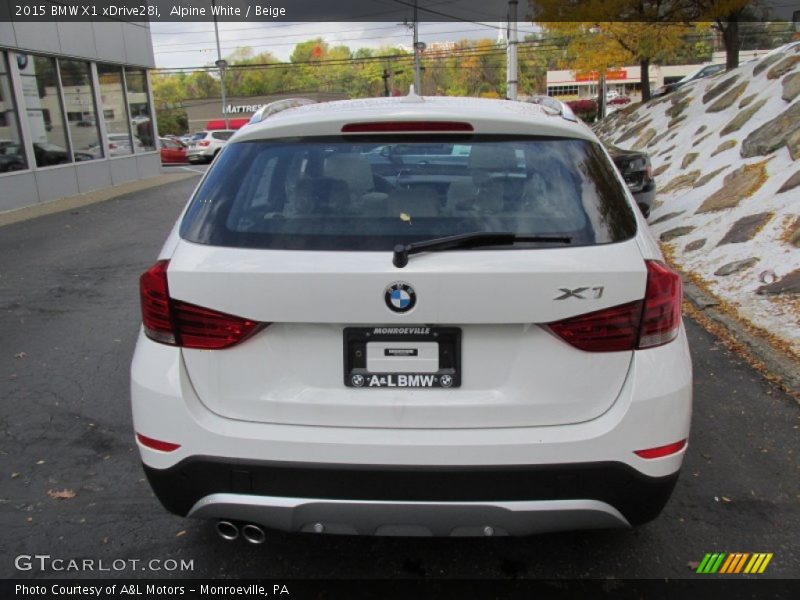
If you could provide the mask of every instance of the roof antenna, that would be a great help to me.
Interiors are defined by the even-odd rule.
[[[400,102],[411,103],[420,103],[424,102],[424,98],[420,96],[416,93],[414,84],[410,84],[409,94],[401,99]]]

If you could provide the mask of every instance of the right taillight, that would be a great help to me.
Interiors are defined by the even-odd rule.
[[[645,298],[641,301],[632,302],[569,318],[548,324],[549,329],[571,345],[584,351],[609,352],[650,348],[668,343],[677,337],[681,321],[682,284],[678,274],[661,262],[646,260],[647,278]]]
[[[165,344],[198,349],[223,349],[241,342],[265,326],[265,324],[170,298],[167,279],[168,260],[160,260],[140,277],[140,293],[142,317],[145,333],[150,339]]]
[[[210,141],[206,140],[202,140],[204,141],[200,141],[198,145],[201,147],[207,147],[210,145]]]

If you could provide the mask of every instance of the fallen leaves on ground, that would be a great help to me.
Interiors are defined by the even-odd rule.
[[[73,490],[67,489],[60,490],[56,490],[50,489],[47,493],[51,498],[56,499],[70,499],[75,498],[76,494]]]

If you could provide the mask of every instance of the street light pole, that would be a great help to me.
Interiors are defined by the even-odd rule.
[[[517,46],[518,42],[517,35],[517,12],[518,0],[510,0],[509,4],[507,54],[507,90],[506,97],[510,100],[517,100],[518,90],[518,67]]]
[[[212,0],[212,10],[214,13],[213,17],[216,45],[218,58],[215,64],[218,68],[220,73],[222,113],[225,127],[225,129],[229,129],[228,114],[226,108],[226,98],[225,75],[225,71],[227,67],[227,62],[222,57],[218,29],[218,25],[216,15],[213,9],[215,6],[215,0]]]
[[[418,96],[422,94],[421,83],[421,70],[420,59],[421,47],[418,38],[418,19],[417,0],[415,0],[413,18],[413,37],[414,59],[414,70],[415,92]]]

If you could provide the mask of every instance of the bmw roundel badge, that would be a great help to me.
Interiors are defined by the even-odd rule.
[[[398,313],[405,313],[413,309],[416,303],[416,293],[411,286],[403,282],[396,282],[389,285],[386,289],[384,295],[386,305],[391,310]]]

